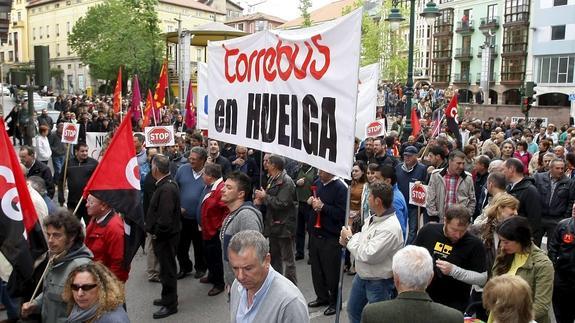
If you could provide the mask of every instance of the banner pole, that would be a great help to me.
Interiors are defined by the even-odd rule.
[[[67,181],[67,168],[69,159],[70,149],[70,145],[68,142],[67,147],[67,148],[65,160],[64,173],[62,186],[62,190],[63,190],[62,194],[66,193],[65,192]]]
[[[346,246],[341,248],[338,290],[336,306],[336,312],[335,323],[339,323],[342,305],[343,291],[344,265],[345,267],[345,255],[347,250]],[[355,97],[355,110],[353,116],[353,131],[352,133],[355,139],[356,128],[357,118],[357,111],[358,97],[357,90],[359,86],[359,77],[360,65],[358,61],[357,66],[357,74]],[[350,206],[351,192],[351,188],[349,185],[348,187],[345,218],[344,224],[346,228],[349,220]],[[353,165],[355,151],[354,150],[351,157],[351,161]],[[361,51],[361,42],[358,42],[358,51]],[[363,9],[359,9],[361,13],[361,17],[363,17]]]
[[[73,212],[73,215],[76,215],[76,213],[78,210],[84,198],[82,194],[82,196],[81,199],[80,199],[75,208]]]
[[[40,287],[41,286],[46,275],[51,266],[56,255],[55,255],[51,257],[50,258],[48,262],[36,287],[29,301],[30,302],[32,302],[36,296]]]

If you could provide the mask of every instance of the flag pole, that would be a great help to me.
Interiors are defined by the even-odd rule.
[[[63,190],[62,194],[66,193],[65,192],[67,180],[67,168],[69,159],[70,151],[70,143],[68,143],[67,146],[65,161],[64,172],[62,190]]]
[[[336,312],[335,323],[340,323],[340,317],[342,304],[343,292],[343,280],[344,276],[345,256],[347,249],[343,245],[341,249],[340,262],[337,299],[336,306]],[[357,111],[358,99],[357,90],[359,86],[359,77],[360,65],[358,61],[357,68],[357,76],[355,96],[355,111],[353,121],[353,135],[355,139],[357,117]],[[344,224],[345,227],[348,227],[349,216],[350,210],[351,188],[349,185],[347,188],[347,193],[346,210]],[[351,158],[351,163],[353,166],[355,151],[353,151]],[[361,42],[358,42],[358,51],[362,50],[361,49]],[[363,9],[358,9],[362,11],[361,12],[363,17]]]
[[[36,296],[40,287],[42,284],[45,278],[48,271],[52,265],[52,264],[54,260],[57,255],[53,255],[49,260],[47,264],[37,285],[31,297],[29,302],[32,302]]]
[[[84,198],[82,194],[81,198],[77,204],[73,212],[73,215],[76,215],[76,213],[78,210]]]

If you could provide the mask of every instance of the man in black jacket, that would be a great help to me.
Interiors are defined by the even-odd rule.
[[[308,222],[308,230],[310,237],[309,249],[313,284],[317,299],[307,304],[311,308],[329,305],[323,314],[327,316],[336,314],[336,307],[338,288],[341,247],[339,243],[339,236],[346,219],[346,203],[348,191],[343,181],[326,171],[320,170],[318,179],[315,184],[317,188],[317,197],[311,196],[308,200],[314,211]],[[316,227],[317,222],[321,223]]]
[[[524,165],[518,158],[509,158],[504,164],[503,171],[508,182],[510,183],[507,188],[507,192],[519,200],[520,204],[518,212],[519,215],[527,218],[530,224],[533,234],[535,244],[539,246],[541,243],[543,232],[541,224],[541,212],[542,214],[541,198],[540,194],[535,186],[535,180],[532,178],[524,176]]]
[[[20,148],[19,154],[20,160],[27,170],[26,177],[37,176],[43,178],[45,182],[48,195],[51,198],[53,198],[55,193],[55,188],[53,180],[52,174],[48,166],[41,162],[38,162],[35,157],[35,151],[33,147],[25,145]]]
[[[550,161],[549,171],[541,173],[534,174],[535,185],[541,196],[542,211],[541,220],[543,229],[549,239],[551,238],[559,221],[570,216],[572,210],[568,208],[569,200],[570,179],[565,174],[565,161],[558,158]]]
[[[52,153],[51,157],[54,167],[54,181],[56,182],[59,178],[64,166],[66,151],[66,146],[63,142],[62,144],[63,125],[65,125],[61,122],[57,124],[56,130],[52,132],[48,137],[49,142]]]
[[[98,164],[98,161],[88,156],[88,146],[84,143],[80,143],[74,146],[75,157],[68,161],[66,177],[66,184],[68,188],[67,207],[73,212],[81,199],[84,188],[90,179]],[[86,201],[83,199],[76,213],[77,219],[84,219],[85,224],[89,223],[90,218],[87,213],[86,206]],[[62,206],[65,202],[64,193],[64,174],[63,170],[60,174],[58,182],[58,201]]]
[[[154,319],[164,318],[177,313],[178,298],[177,293],[177,271],[176,254],[181,228],[181,206],[178,185],[170,178],[170,162],[168,157],[157,154],[151,162],[152,167],[151,169],[152,175],[156,181],[156,189],[152,196],[146,217],[146,231],[152,235],[154,250],[160,265],[160,279],[162,286],[161,298],[154,300],[153,304],[157,306],[161,306],[160,310],[152,314]]]
[[[575,319],[575,309],[572,302],[572,292],[575,287],[575,217],[570,217],[559,222],[553,234],[549,237],[548,250],[549,257],[553,263],[555,271],[553,294],[553,306],[557,322],[560,323],[573,322]]]

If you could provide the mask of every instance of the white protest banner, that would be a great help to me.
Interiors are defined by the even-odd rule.
[[[145,127],[145,147],[152,147],[171,146],[175,145],[174,130],[173,126],[156,126],[152,127]]]
[[[70,123],[64,123],[62,137],[61,143],[73,144],[77,144],[78,141],[80,124]]]
[[[375,63],[361,68],[360,67],[359,74],[358,98],[356,119],[355,136],[360,139],[365,139],[366,135],[365,129],[367,124],[376,118],[377,92],[379,73],[379,63]]]
[[[197,129],[208,129],[208,95],[207,91],[208,83],[208,68],[206,63],[202,62],[197,62],[198,83],[197,90],[196,102],[197,120]]]
[[[412,182],[410,183],[409,184],[409,204],[424,207],[426,206],[427,186],[428,185],[418,184]]]
[[[379,119],[374,121],[367,124],[364,129],[365,136],[374,138],[375,137],[386,136],[386,119]]]
[[[362,11],[358,9],[350,14],[336,20],[306,29],[280,31],[270,30],[226,41],[210,42],[208,46],[208,131],[211,138],[285,156],[327,171],[343,178],[350,178],[353,156],[357,99]]]
[[[99,160],[101,150],[108,135],[108,132],[86,132],[86,143],[88,146],[88,156],[97,160]]]
[[[546,117],[529,117],[529,123],[533,122],[534,123],[538,120],[536,119],[541,119],[542,121],[541,125],[542,127],[546,127],[548,123],[548,118]],[[525,120],[525,117],[522,117],[514,116],[512,117],[511,118],[511,122],[515,122],[516,123],[520,120]]]

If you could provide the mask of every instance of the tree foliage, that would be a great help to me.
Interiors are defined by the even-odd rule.
[[[90,73],[92,77],[105,80],[112,80],[116,78],[119,67],[122,66],[126,78],[133,73],[138,73],[144,88],[153,86],[154,78],[158,76],[164,46],[160,34],[159,22],[156,10],[157,0],[108,0],[89,9],[86,15],[78,20],[68,38],[68,44],[90,68]]]
[[[383,5],[378,2],[370,12],[364,11],[362,19],[361,54],[361,60],[360,65],[364,66],[379,62],[381,69],[381,79],[389,81],[405,81],[407,77],[407,58],[405,54],[407,51],[407,44],[399,32],[392,31],[389,24],[384,19],[383,14],[389,12],[391,8],[391,1],[383,1]],[[342,14],[346,14],[359,7],[364,6],[366,0],[358,0],[351,6],[345,7]],[[405,8],[402,8],[402,15],[406,16]]]
[[[303,19],[304,19],[302,27],[308,27],[312,26],[311,15],[309,12],[309,8],[310,9],[312,4],[311,0],[300,0],[300,3],[298,8],[300,11]]]

